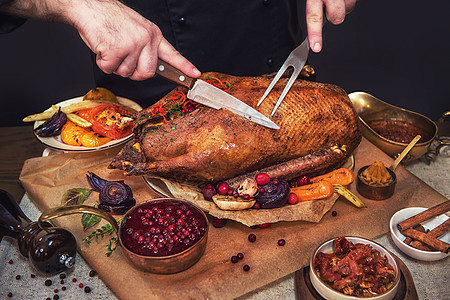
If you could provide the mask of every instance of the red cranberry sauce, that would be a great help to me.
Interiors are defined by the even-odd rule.
[[[148,256],[166,256],[175,254],[185,250],[199,241],[204,235],[207,230],[207,222],[201,213],[193,206],[188,204],[164,200],[166,201],[152,201],[143,205],[135,210],[123,220],[121,235],[122,241],[125,247],[137,254]]]

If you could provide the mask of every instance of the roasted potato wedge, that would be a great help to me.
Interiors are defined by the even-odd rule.
[[[115,104],[119,104],[119,102],[115,94],[113,93],[109,90],[105,88],[100,87],[96,87],[96,88],[91,89],[88,93],[84,95],[83,100],[86,101],[86,100],[103,101],[110,102]]]

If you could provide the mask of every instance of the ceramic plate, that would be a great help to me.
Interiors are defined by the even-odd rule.
[[[102,150],[111,148],[126,142],[132,138],[132,133],[128,136],[121,139],[111,141],[101,146],[97,147],[92,147],[76,146],[68,145],[62,142],[60,135],[49,137],[40,137],[35,134],[36,138],[45,145],[58,150],[70,152],[75,151],[83,152],[88,152]],[[123,105],[138,111],[142,110],[141,106],[135,102],[126,98],[121,97],[117,97],[119,103]],[[82,101],[83,97],[75,98],[63,101],[55,105],[63,107]],[[35,129],[45,121],[36,121],[34,124]]]

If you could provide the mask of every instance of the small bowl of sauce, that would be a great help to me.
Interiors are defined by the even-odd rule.
[[[382,200],[390,198],[394,194],[395,186],[397,181],[395,172],[388,168],[386,168],[382,162],[375,162],[368,166],[363,167],[358,171],[357,178],[357,189],[358,193],[366,198],[374,200]]]

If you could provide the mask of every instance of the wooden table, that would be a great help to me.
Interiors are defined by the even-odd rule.
[[[0,127],[0,188],[7,191],[19,202],[22,198],[25,192],[19,181],[19,177],[24,161],[29,158],[41,156],[45,146],[36,139],[33,133],[32,126],[22,126],[18,127]]]

